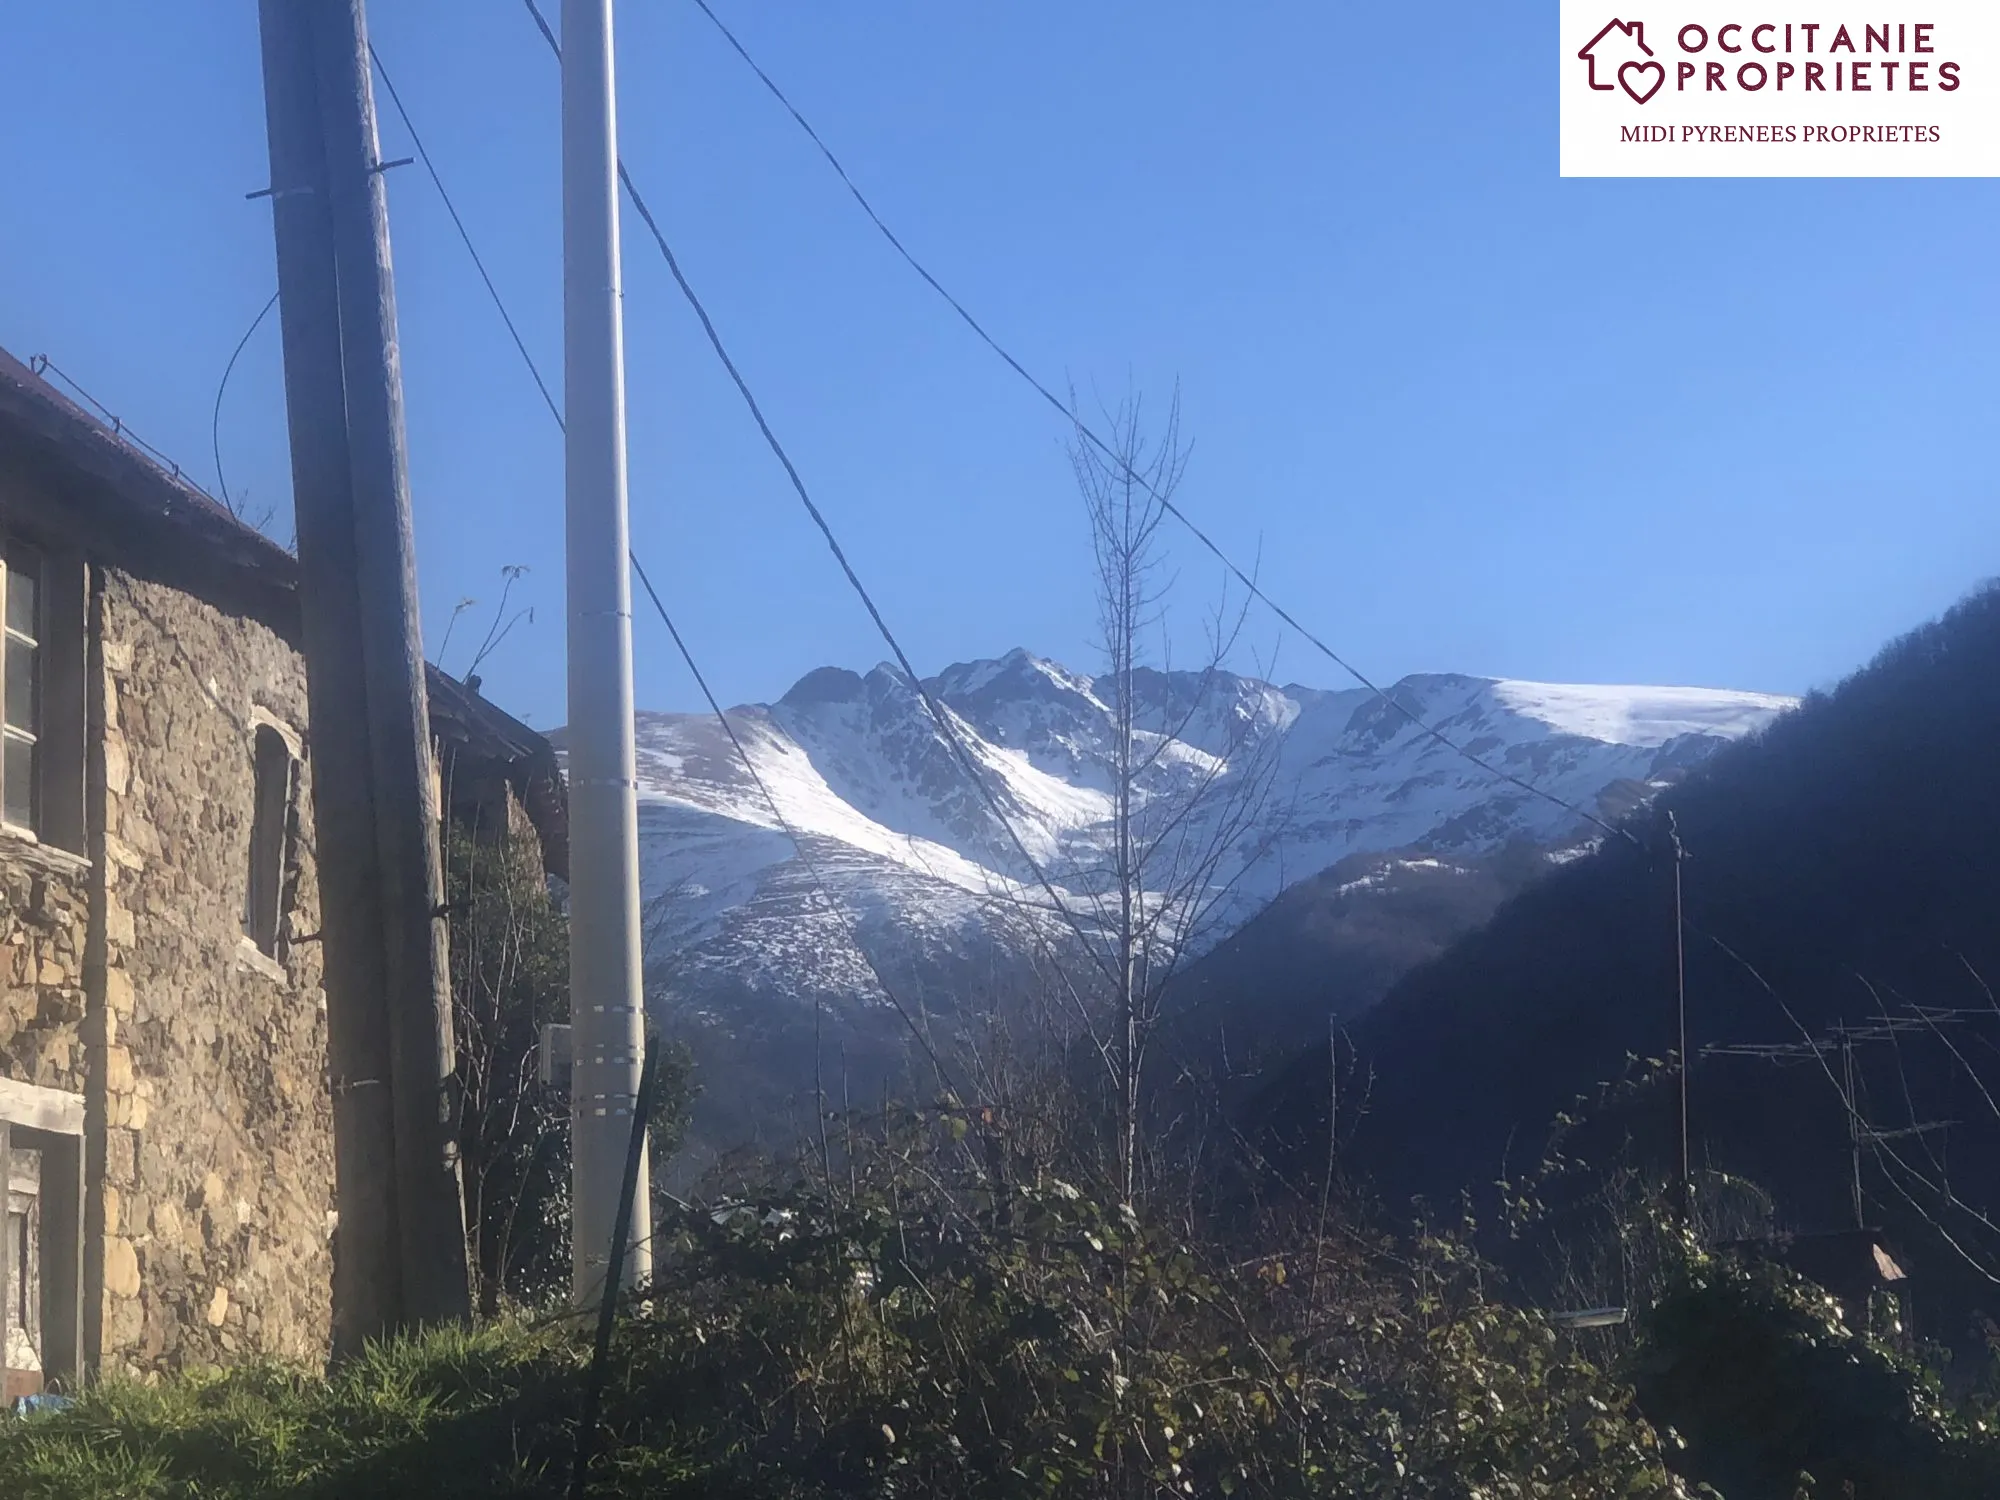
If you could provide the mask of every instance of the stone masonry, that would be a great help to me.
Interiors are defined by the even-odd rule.
[[[35,1193],[25,1213],[0,1178],[0,1228],[19,1227],[35,1245],[43,1367],[16,1368],[1,1344],[0,1377],[157,1376],[262,1357],[316,1365],[330,1352],[335,1177],[311,788],[312,758],[295,557],[151,460],[0,349],[0,592],[8,599],[0,737],[13,757],[32,740],[31,805],[16,781],[0,805],[0,1168],[18,1155]],[[550,874],[566,874],[566,809],[554,753],[545,739],[479,698],[476,685],[431,674],[431,705],[447,814],[472,829],[531,819]],[[18,645],[29,648],[28,689],[6,676]],[[0,792],[15,765],[0,757]]]
[[[274,959],[243,938],[257,724],[271,724],[298,740],[306,722],[303,662],[270,628],[159,584],[96,567],[91,590],[90,742],[86,759],[90,858],[0,835],[0,1077],[85,1097],[84,1355],[102,1371],[142,1377],[263,1355],[308,1362],[324,1357],[330,1329],[332,1154],[308,776],[295,780],[284,884],[284,939]]]
[[[90,1155],[101,1164],[101,1196],[86,1211],[86,1267],[102,1264],[101,1367],[139,1375],[263,1354],[298,1360],[322,1356],[330,1328],[332,1144],[327,1084],[308,782],[296,779],[285,883],[285,939],[274,961],[243,938],[257,723],[272,723],[296,737],[306,724],[303,662],[271,630],[187,595],[113,571],[103,573],[94,601],[101,752],[90,773],[102,779],[103,981],[88,1010]]]
[[[25,846],[0,863],[0,1076],[75,1093],[84,1093],[85,1050],[82,1031],[85,1017],[84,954],[88,924],[88,863],[57,851]]]

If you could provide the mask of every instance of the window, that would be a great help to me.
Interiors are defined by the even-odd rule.
[[[284,885],[289,854],[292,799],[297,763],[290,744],[278,728],[267,723],[256,728],[254,755],[255,796],[250,845],[250,863],[245,915],[245,934],[266,957],[278,958],[285,914]]]
[[[9,1150],[6,1170],[0,1173],[0,1200],[5,1200],[5,1246],[0,1248],[0,1266],[4,1266],[5,1307],[0,1324],[5,1329],[4,1351],[0,1351],[0,1382],[4,1382],[4,1394],[8,1399],[40,1390],[44,1374],[42,1356],[39,1198],[41,1151],[18,1146]]]
[[[25,1329],[29,1329],[32,1345],[31,1310],[36,1300],[30,1293],[39,1285],[33,1260],[34,1237],[33,1232],[34,1187],[38,1185],[39,1153],[24,1151],[18,1154],[23,1163],[33,1163],[34,1169],[29,1179],[31,1186],[24,1192],[9,1188],[14,1199],[9,1206],[10,1245],[16,1252],[10,1264],[10,1273],[14,1276],[16,1296],[11,1304],[15,1309],[12,1317]]]
[[[4,656],[0,662],[0,798],[0,822],[21,831],[38,832],[40,823],[39,764],[42,716],[43,568],[40,554],[18,542],[6,545],[0,568],[0,594],[4,594]]]
[[[73,1386],[83,1366],[83,1097],[0,1078],[0,1390],[8,1400],[47,1388]]]
[[[21,536],[0,534],[0,826],[17,837],[30,837],[51,848],[81,855],[85,852],[87,621],[87,566],[80,550],[31,544]]]

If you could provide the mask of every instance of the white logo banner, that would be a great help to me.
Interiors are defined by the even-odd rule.
[[[1792,12],[1711,4],[1671,5],[1636,0],[1561,0],[1561,174],[1569,177],[2000,177],[2000,0],[1865,0],[1802,1]]]

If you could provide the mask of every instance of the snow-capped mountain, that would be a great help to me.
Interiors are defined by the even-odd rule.
[[[859,976],[852,956],[820,928],[843,926],[825,911],[791,838],[802,838],[829,893],[864,930],[893,930],[899,946],[962,946],[999,899],[1034,888],[1014,838],[1058,887],[1084,900],[1110,828],[1114,721],[1107,685],[1019,649],[1000,659],[952,666],[924,685],[955,719],[959,737],[1014,834],[975,789],[910,682],[889,665],[864,675],[828,666],[807,675],[777,703],[732,709],[728,720],[757,772],[753,780],[713,716],[644,714],[638,727],[645,882],[688,990],[725,972],[757,989],[799,995],[850,990]],[[1245,918],[1287,885],[1357,852],[1417,848],[1446,852],[1489,850],[1517,835],[1552,844],[1588,831],[1564,808],[1487,774],[1365,689],[1327,691],[1230,675],[1140,671],[1134,682],[1149,797],[1176,806],[1188,786],[1209,785],[1208,804],[1225,806],[1248,776],[1259,781],[1258,807],[1219,832],[1233,844],[1214,876],[1232,887],[1229,909]],[[1426,674],[1395,684],[1393,699],[1463,748],[1563,801],[1611,814],[1791,705],[1784,697],[1703,689],[1569,686]]]
[[[1008,988],[1035,943],[1033,904],[1046,909],[1042,875],[1086,921],[1105,863],[1112,815],[1113,686],[1018,649],[999,659],[952,666],[926,682],[1006,822],[973,785],[909,679],[885,664],[864,675],[829,666],[808,674],[777,702],[731,709],[727,720],[756,771],[753,779],[713,715],[641,714],[638,730],[643,877],[653,916],[648,962],[680,1020],[766,1069],[825,1026],[881,1040],[905,1034],[909,1019],[889,1009],[852,942],[855,931],[906,1001],[933,1017]],[[1143,825],[1149,809],[1180,810],[1194,787],[1206,787],[1195,814],[1161,830],[1216,896],[1212,918],[1189,943],[1217,942],[1288,886],[1357,853],[1396,850],[1478,854],[1521,836],[1549,846],[1583,838],[1591,829],[1562,806],[1490,776],[1366,689],[1329,691],[1232,675],[1143,671],[1135,675]],[[1390,690],[1397,704],[1471,753],[1563,801],[1611,816],[1792,705],[1785,697],[1703,689],[1553,685],[1450,675],[1413,675]]]

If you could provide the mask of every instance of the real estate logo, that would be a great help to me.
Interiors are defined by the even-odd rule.
[[[2000,0],[1857,0],[1865,12],[1839,0],[1774,17],[1713,4],[1628,3],[1614,12],[1604,0],[1563,0],[1561,30],[1561,172],[1567,176],[2000,176]]]
[[[1644,22],[1627,22],[1613,18],[1577,55],[1588,65],[1590,89],[1600,92],[1614,92],[1621,89],[1640,106],[1650,102],[1665,84],[1666,70],[1646,43]],[[1618,49],[1614,37],[1645,55],[1645,60],[1616,61]]]

